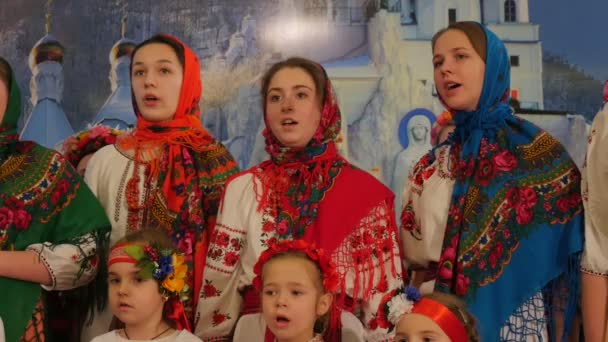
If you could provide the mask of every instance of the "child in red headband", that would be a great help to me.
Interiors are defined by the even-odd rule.
[[[182,302],[188,291],[185,279],[188,271],[182,255],[177,253],[173,245],[165,233],[154,230],[143,230],[128,235],[113,246],[108,259],[109,304],[114,317],[111,328],[116,329],[97,337],[91,342],[103,342],[133,340],[145,341],[158,340],[165,342],[196,342],[201,340],[189,332],[190,328]]]
[[[303,240],[286,240],[272,245],[261,254],[254,268],[256,276],[253,282],[254,286],[261,292],[261,301],[262,313],[267,325],[265,342],[276,342],[290,341],[299,342],[336,341],[335,336],[339,333],[340,317],[340,311],[333,304],[333,296],[339,284],[339,277],[331,260],[319,249]]]
[[[437,292],[422,296],[415,287],[406,287],[392,292],[384,297],[377,315],[377,324],[396,329],[394,342],[400,342],[404,341],[413,342],[430,340],[440,342],[479,342],[479,338],[475,320],[471,314],[467,312],[463,303],[456,296]]]

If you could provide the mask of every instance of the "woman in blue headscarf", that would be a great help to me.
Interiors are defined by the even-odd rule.
[[[476,22],[458,22],[439,32],[433,38],[434,79],[440,99],[453,114],[456,128],[449,138],[420,160],[403,192],[402,233],[406,260],[413,272],[413,282],[424,292],[438,291],[454,293],[465,300],[469,310],[478,318],[482,341],[556,341],[570,334],[578,297],[579,275],[578,266],[583,238],[583,209],[580,193],[580,174],[562,145],[546,132],[513,114],[509,106],[510,69],[508,53],[504,45],[492,32]]]

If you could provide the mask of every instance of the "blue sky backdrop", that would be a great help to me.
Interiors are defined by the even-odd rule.
[[[563,56],[571,63],[580,66],[588,74],[599,80],[608,80],[608,41],[605,37],[608,33],[608,0],[529,0],[530,21],[540,25],[540,36],[544,49],[549,52]]]

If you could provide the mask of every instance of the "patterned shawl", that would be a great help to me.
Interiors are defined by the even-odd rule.
[[[354,292],[355,300],[367,302],[377,284],[373,283],[374,256],[385,251],[392,253],[393,242],[392,238],[396,228],[393,209],[394,194],[371,175],[352,165],[337,153],[335,142],[340,132],[341,116],[333,88],[326,74],[326,83],[320,124],[308,145],[302,148],[293,148],[282,146],[270,130],[267,123],[263,133],[266,143],[266,150],[272,158],[249,170],[261,181],[261,189],[255,188],[259,201],[258,210],[263,213],[263,232],[275,232],[279,240],[290,239],[302,239],[314,243],[332,256],[342,280],[340,295],[335,299],[340,307],[345,306],[346,272],[355,267]],[[349,235],[362,224],[362,219],[369,218],[363,240],[343,244]],[[326,340],[339,341],[338,330],[331,332],[338,335],[325,335]],[[390,210],[375,210],[384,201]],[[384,279],[385,265],[381,263],[380,279]],[[390,272],[396,273],[395,265],[390,265]],[[338,247],[345,246],[343,251]]]
[[[165,206],[170,212],[178,214],[176,218],[171,224],[169,234],[189,263],[189,272],[188,283],[194,294],[199,293],[208,239],[208,230],[213,228],[225,181],[238,171],[237,163],[225,147],[211,136],[201,124],[199,103],[202,91],[202,86],[199,60],[192,50],[176,38],[168,35],[165,36],[181,45],[184,51],[183,82],[178,106],[172,121],[156,122],[147,121],[141,114],[133,97],[132,101],[137,117],[137,126],[133,132],[120,137],[117,144],[121,149],[134,151],[135,163],[134,172],[127,184],[126,194],[129,211],[128,218],[129,229],[136,229],[143,211],[155,208],[150,211],[162,211]],[[138,166],[150,155],[150,151],[160,148],[163,154],[146,164],[146,184],[158,184],[142,205],[140,203]],[[195,306],[198,296],[191,296],[193,301],[186,305],[189,311]]]
[[[0,250],[10,250],[23,251],[31,244],[47,242],[54,244],[77,244],[85,243],[83,236],[91,233],[97,242],[96,254],[82,257],[75,261],[81,265],[81,272],[88,268],[98,267],[98,277],[94,283],[81,289],[81,298],[89,301],[91,312],[95,305],[100,310],[105,304],[105,258],[110,228],[110,224],[101,205],[68,162],[59,154],[32,142],[19,142],[16,129],[20,111],[20,93],[13,74],[9,92],[9,103],[0,127]],[[37,341],[45,338],[44,325],[47,318],[40,284],[0,277],[0,293],[4,294],[0,304],[0,315],[4,322],[7,341],[16,341],[25,335],[27,340]]]
[[[566,331],[570,326],[576,305],[578,282],[577,264],[582,246],[583,217],[580,190],[580,175],[574,163],[560,143],[547,133],[527,121],[513,115],[508,105],[510,77],[509,56],[503,43],[491,32],[485,28],[487,51],[484,84],[478,108],[475,112],[455,112],[456,130],[449,140],[456,178],[439,266],[436,290],[454,293],[464,298],[472,312],[480,321],[481,341],[498,341],[502,326],[517,330],[506,321],[512,315],[517,315],[520,324],[545,322],[552,330],[556,311],[565,309]],[[517,312],[524,303],[530,304],[526,310],[541,310],[541,319],[531,316],[530,312]],[[544,307],[530,301],[541,289],[544,297]],[[500,340],[509,340],[513,335],[503,334]],[[549,319],[541,320],[546,310]],[[554,337],[557,331],[549,331]],[[539,331],[528,331],[536,335]]]

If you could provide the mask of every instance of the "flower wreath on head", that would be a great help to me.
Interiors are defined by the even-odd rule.
[[[185,282],[187,274],[187,266],[184,262],[184,257],[180,254],[172,250],[161,249],[151,244],[125,243],[114,246],[111,251],[108,260],[108,267],[117,262],[125,262],[134,263],[136,267],[140,269],[139,274],[142,278],[147,279],[152,278],[159,282],[159,289],[162,295],[169,297],[176,297],[181,301],[187,300],[188,286]]]
[[[117,137],[125,132],[99,124],[69,137],[62,143],[62,153],[65,157],[75,168],[85,155],[87,155],[95,152],[107,145],[110,145],[116,143]]]
[[[257,290],[261,292],[263,286],[262,281],[262,271],[264,264],[277,255],[296,252],[303,253],[307,258],[317,265],[322,274],[322,282],[325,292],[335,294],[340,284],[340,276],[336,269],[335,265],[322,249],[318,248],[314,245],[303,240],[282,240],[284,241],[270,243],[269,248],[262,253],[259,258],[254,267],[255,277],[253,281],[253,285]],[[325,341],[335,341],[340,334],[341,328],[341,307],[338,306],[334,297],[329,312],[329,320],[327,328],[324,334]],[[274,336],[267,327],[266,332],[265,341],[275,341]]]
[[[258,291],[262,291],[262,269],[265,263],[277,255],[293,252],[299,252],[305,254],[305,256],[318,266],[322,273],[322,277],[324,290],[328,293],[335,293],[340,283],[340,278],[335,266],[329,257],[325,255],[323,250],[303,240],[283,240],[283,241],[271,243],[268,249],[263,252],[260,256],[254,267],[254,272],[256,276],[253,281],[253,285]]]
[[[462,322],[449,308],[437,301],[429,298],[422,297],[420,293],[415,287],[406,286],[401,288],[394,290],[384,296],[381,301],[377,315],[378,325],[392,331],[398,324],[403,315],[413,313],[422,315],[427,317],[434,321],[446,334],[452,342],[468,342],[468,335],[465,327]]]
[[[185,280],[188,269],[183,256],[172,249],[163,249],[159,248],[154,244],[149,244],[133,242],[126,242],[114,246],[111,250],[108,259],[108,269],[113,263],[123,262],[135,264],[136,267],[140,269],[139,274],[142,278],[147,279],[154,278],[159,284],[159,291],[166,301],[165,310],[166,317],[175,323],[176,329],[192,331],[189,321],[186,316],[183,302],[188,300],[188,292],[189,288]]]

